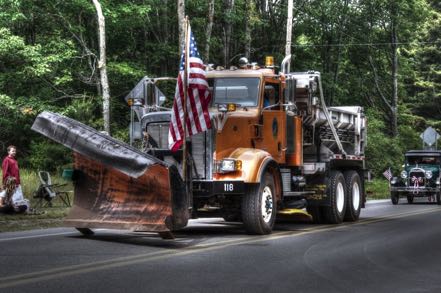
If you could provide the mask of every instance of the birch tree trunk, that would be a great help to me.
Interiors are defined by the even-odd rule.
[[[397,40],[396,21],[392,21],[391,41],[392,45],[391,47],[392,51],[392,69],[391,67],[392,75],[392,90],[391,113],[391,132],[393,137],[397,137],[398,133],[397,119],[398,113],[398,107],[397,109],[398,101],[398,63],[397,44]]]
[[[253,0],[246,0],[246,9],[248,12],[246,21],[245,26],[245,56],[248,60],[250,59],[251,51],[251,43],[252,39],[251,34],[251,20],[252,16],[251,9],[251,1]]]
[[[291,47],[292,41],[291,43],[292,37],[292,29],[293,9],[293,0],[288,0],[288,6],[287,21],[286,40],[285,56],[291,55]],[[289,69],[290,65],[288,65],[288,71],[289,73]]]
[[[99,57],[98,66],[100,73],[101,86],[102,90],[103,104],[103,110],[104,130],[110,136],[110,93],[107,74],[106,59],[106,52],[105,29],[105,20],[102,11],[101,6],[98,0],[92,0],[97,12],[98,22],[99,48]]]
[[[229,65],[230,51],[231,36],[232,32],[231,14],[233,10],[234,6],[234,0],[225,0],[225,4],[226,20],[224,28],[224,66],[226,67]]]
[[[206,38],[205,51],[204,60],[208,65],[209,59],[210,47],[210,43],[213,25],[214,13],[214,0],[210,0],[208,4],[208,22],[206,30]]]
[[[177,0],[177,9],[178,17],[179,37],[179,42],[180,56],[185,46],[185,33],[184,29],[185,15],[185,0]]]

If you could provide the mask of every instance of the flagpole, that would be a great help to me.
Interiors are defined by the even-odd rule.
[[[184,89],[183,106],[184,117],[183,126],[184,131],[183,140],[183,154],[182,163],[183,167],[182,168],[183,178],[185,185],[186,196],[188,195],[187,160],[187,147],[186,143],[187,131],[187,110],[188,88],[188,76],[189,54],[189,32],[188,34],[189,23],[188,16],[186,16],[184,21],[185,25],[184,24],[185,34],[185,52],[184,59],[185,57],[184,72],[183,85]]]
[[[391,168],[390,166],[388,170],[389,170],[390,177],[388,181],[389,181],[389,191],[391,191],[391,183],[392,175]]]

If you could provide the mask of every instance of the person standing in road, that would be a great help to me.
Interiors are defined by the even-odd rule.
[[[15,212],[26,212],[29,208],[29,200],[24,199],[22,189],[20,183],[20,176],[18,163],[16,159],[16,147],[12,145],[7,148],[8,155],[4,159],[2,163],[3,183],[4,191],[0,192],[0,206],[11,205]],[[8,196],[7,192],[13,193]],[[7,200],[10,196],[12,200]],[[15,186],[11,186],[15,184]]]

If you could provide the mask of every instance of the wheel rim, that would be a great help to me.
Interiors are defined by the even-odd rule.
[[[344,205],[344,188],[342,183],[340,181],[337,186],[336,192],[336,196],[337,208],[339,213],[342,213]]]
[[[358,210],[360,203],[360,190],[359,186],[357,182],[355,182],[352,188],[352,202],[354,210]]]
[[[262,217],[265,223],[266,223],[270,222],[273,212],[273,197],[271,189],[269,186],[265,186],[263,190],[262,195],[261,207]]]

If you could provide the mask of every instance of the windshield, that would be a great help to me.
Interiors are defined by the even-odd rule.
[[[224,78],[210,79],[209,82],[210,89],[212,90],[213,96],[213,104],[223,104],[232,103],[236,104],[240,106],[257,106],[258,99],[259,85],[259,78],[251,77],[253,78],[234,78]]]
[[[440,157],[430,156],[411,156],[406,158],[409,165],[426,164],[433,164],[440,165],[441,163],[441,159]]]

